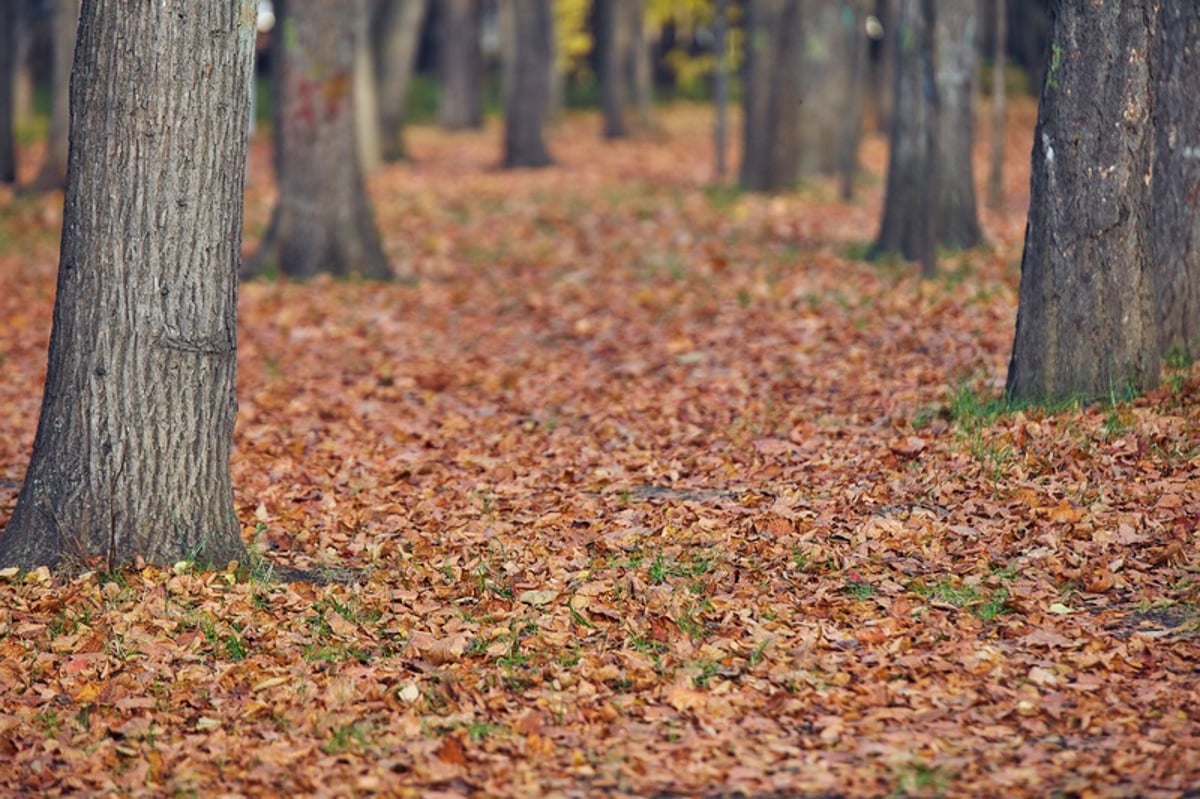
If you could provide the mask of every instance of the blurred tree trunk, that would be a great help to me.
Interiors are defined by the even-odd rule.
[[[885,134],[890,134],[894,104],[896,52],[898,45],[898,34],[899,0],[875,0],[874,14],[881,29],[878,34],[878,55],[874,62],[872,73],[872,96],[876,129]]]
[[[968,249],[979,245],[983,238],[978,221],[973,163],[974,118],[979,56],[979,3],[973,0],[969,2],[945,2],[937,4],[934,37],[937,114],[936,216],[938,244],[954,249]]]
[[[506,59],[504,96],[505,122],[503,163],[505,167],[540,167],[553,163],[544,143],[543,132],[549,108],[554,62],[554,26],[550,0],[508,0],[500,10],[510,17],[504,27],[511,37],[505,48]]]
[[[729,72],[727,55],[728,47],[728,0],[715,0],[715,21],[714,32],[715,69],[714,104],[715,117],[714,124],[715,177],[719,180],[724,179],[727,169],[726,161],[728,134],[728,118]]]
[[[356,34],[356,45],[354,49],[354,74],[353,81],[356,143],[359,165],[365,175],[375,172],[383,162],[380,129],[379,91],[376,82],[376,70],[374,52],[371,42],[371,32],[376,0],[353,0],[363,4],[363,11],[355,16],[359,28]]]
[[[407,153],[404,138],[404,127],[412,77],[415,66],[423,19],[426,12],[427,0],[379,0],[373,28],[372,45],[375,54],[376,82],[378,90],[379,118],[383,158],[387,161],[405,160]]]
[[[637,111],[637,126],[644,132],[654,131],[656,127],[654,108],[654,87],[653,64],[651,56],[651,42],[647,39],[646,28],[645,10],[639,0],[626,0],[626,12],[629,18],[630,38],[630,80],[633,104]]]
[[[846,3],[843,14],[849,14],[848,25],[844,26],[843,33],[847,40],[846,45],[851,51],[849,98],[839,148],[838,170],[841,181],[840,196],[845,201],[852,199],[859,163],[859,150],[862,134],[862,122],[869,42],[866,32],[867,22],[866,2],[859,1]]]
[[[896,253],[909,260],[921,263],[923,274],[930,278],[936,271],[936,234],[934,220],[936,203],[937,91],[934,73],[933,0],[900,0],[895,70],[896,84],[884,209],[880,233],[872,249],[873,256]]]
[[[773,191],[792,188],[797,180],[800,160],[798,121],[801,93],[800,85],[803,54],[801,0],[750,0],[747,19],[746,64],[744,87],[744,129],[741,185],[746,189],[756,191]]]
[[[80,46],[72,88],[70,155],[59,272],[45,390],[31,462],[12,518],[0,539],[0,565],[31,567],[103,558],[108,569],[139,556],[161,565],[188,559],[220,567],[247,556],[233,502],[229,463],[235,417],[236,293],[255,31],[253,1],[179,0],[146,4],[131,14],[128,0],[87,0],[79,28]]]
[[[803,57],[799,127],[800,133],[799,154],[801,175],[834,175],[840,168],[844,150],[843,143],[848,130],[848,121],[855,116],[854,108],[858,104],[855,67],[861,45],[866,43],[857,34],[858,16],[852,4],[839,0],[804,0]]]
[[[1051,25],[1050,10],[1052,3],[1047,0],[1010,0],[1006,3],[1008,15],[1007,34],[1007,46],[1014,59],[1028,73],[1030,90],[1035,96],[1040,93],[1046,72],[1047,59],[1050,54],[1050,33]]]
[[[0,183],[15,184],[17,179],[15,138],[14,133],[15,120],[14,93],[17,41],[18,5],[10,0],[0,8]]]
[[[290,0],[278,5],[279,81],[276,164],[279,195],[263,242],[246,271],[248,275],[278,271],[294,278],[309,278],[320,272],[385,279],[390,276],[359,164],[355,134],[354,75],[356,48],[363,46],[359,15],[366,12],[362,0]]]
[[[1155,137],[1150,220],[1154,226],[1150,242],[1157,281],[1157,298],[1162,328],[1161,349],[1169,357],[1193,360],[1200,356],[1200,156],[1200,38],[1200,6],[1191,0],[1163,0],[1153,64],[1156,92],[1154,110]]]
[[[439,67],[441,86],[439,109],[439,120],[442,127],[453,130],[458,129],[481,128],[483,123],[483,94],[484,66],[481,42],[483,15],[483,0],[441,0],[437,3],[439,40]]]
[[[1146,57],[1155,42],[1157,14],[1148,7],[1152,0],[1059,0],[1053,31],[1055,57],[1045,79],[1034,138],[1029,216],[1021,272],[1018,319],[1007,380],[1007,393],[1013,400],[1046,401],[1074,398],[1112,398],[1154,387],[1159,377],[1160,333],[1155,305],[1155,277],[1151,262],[1151,212],[1154,130],[1153,70]]]
[[[1000,210],[1003,200],[1004,137],[1006,116],[1006,65],[1007,13],[1005,0],[993,0],[994,8],[994,16],[992,82],[992,122],[990,156],[988,190],[988,206],[994,210]]]
[[[629,134],[625,119],[626,85],[630,51],[629,33],[627,22],[629,15],[625,8],[630,0],[596,0],[598,19],[598,45],[600,65],[600,83],[603,118],[603,134],[605,138],[622,138]]]
[[[34,183],[34,188],[40,190],[58,189],[65,185],[67,164],[70,104],[69,99],[70,76],[74,57],[74,49],[79,12],[79,0],[56,0],[54,7],[51,81],[51,115],[46,155]]]

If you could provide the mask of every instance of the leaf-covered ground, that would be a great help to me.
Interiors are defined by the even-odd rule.
[[[1196,520],[1200,512],[1200,375],[1174,368],[1156,394],[1126,405],[996,413],[1014,320],[1032,108],[1013,115],[1006,209],[982,214],[991,247],[943,257],[941,278],[921,283],[910,265],[857,260],[877,228],[884,143],[868,141],[859,200],[841,205],[831,182],[816,180],[789,197],[745,196],[711,184],[708,117],[698,108],[671,111],[657,139],[602,143],[594,117],[568,120],[551,139],[560,167],[526,174],[496,171],[498,133],[452,135],[416,129],[410,143],[419,160],[374,177],[371,190],[399,279],[395,284],[258,282],[243,286],[235,486],[255,576],[145,567],[67,579],[39,572],[0,579],[0,794],[440,796],[1180,796],[1200,783],[1200,622]],[[55,199],[3,199],[0,317],[0,519],[10,514],[33,439],[49,328],[59,215]],[[269,153],[258,143],[246,215],[250,247],[263,228],[270,202]],[[270,564],[359,571],[357,584],[320,587],[270,580]]]

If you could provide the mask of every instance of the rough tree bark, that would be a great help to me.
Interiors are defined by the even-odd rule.
[[[72,86],[70,148],[61,255],[45,390],[32,458],[12,519],[0,539],[0,564],[27,567],[101,558],[110,566],[141,556],[158,564],[193,559],[222,566],[246,553],[234,507],[229,465],[235,416],[236,292],[256,13],[253,0],[166,0],[130,10],[128,0],[84,0]]]
[[[355,50],[360,45],[358,15],[365,12],[361,0],[290,0],[277,6],[280,51],[278,55],[277,142],[276,164],[279,195],[264,239],[246,271],[247,276],[275,271],[303,280],[323,271],[340,276],[356,275],[383,280],[390,276],[357,156],[353,94]]]
[[[549,107],[552,87],[553,51],[553,18],[550,0],[508,0],[501,9],[510,16],[506,28],[514,38],[505,49],[507,63],[505,71],[508,82],[504,89],[505,122],[503,163],[505,167],[540,167],[553,163],[544,142],[543,131]]]
[[[934,211],[936,199],[937,99],[933,60],[933,0],[901,0],[899,7],[895,71],[895,96],[883,217],[879,236],[872,248],[873,257],[896,253],[907,259],[921,263],[923,275],[930,277],[936,272],[936,237]]]
[[[0,8],[0,183],[14,184],[17,178],[16,169],[16,155],[14,131],[15,113],[14,87],[16,64],[16,29],[19,14],[18,3],[9,1]]]
[[[803,54],[801,0],[751,0],[748,10],[744,94],[744,123],[743,152],[740,177],[743,188],[755,191],[776,191],[793,187],[798,177],[799,163],[799,142],[798,117],[801,98],[800,84]]]
[[[952,249],[968,249],[979,245],[983,239],[978,219],[973,165],[974,117],[979,56],[979,4],[973,0],[969,2],[944,2],[937,5],[934,37],[936,93],[937,99],[937,139],[936,194],[937,242]]]
[[[480,128],[483,123],[483,90],[484,64],[481,43],[483,16],[483,0],[441,0],[437,5],[439,40],[439,68],[441,87],[439,106],[439,121],[442,127],[453,130]]]
[[[1159,377],[1160,338],[1154,305],[1155,283],[1151,264],[1148,217],[1151,208],[1153,84],[1148,54],[1155,41],[1156,14],[1148,7],[1153,0],[1058,0],[1053,28],[1053,57],[1045,79],[1034,138],[1029,216],[1022,264],[1017,325],[1007,380],[1007,394],[1015,400],[1047,401],[1068,398],[1107,398],[1154,387]]]
[[[60,189],[65,185],[68,153],[70,72],[73,60],[76,31],[79,14],[79,0],[56,0],[54,7],[51,76],[51,116],[47,144],[46,156],[34,181],[34,188],[38,190]]]
[[[1150,240],[1157,285],[1157,303],[1160,315],[1162,351],[1169,356],[1200,357],[1200,182],[1200,64],[1200,6],[1191,0],[1163,0],[1154,56],[1156,91],[1154,112],[1155,158],[1153,166],[1151,219],[1155,227]]]
[[[407,158],[404,136],[409,90],[416,60],[422,24],[428,0],[380,0],[373,28],[372,46],[375,54],[376,82],[378,91],[379,119],[383,158],[387,161],[398,161]]]

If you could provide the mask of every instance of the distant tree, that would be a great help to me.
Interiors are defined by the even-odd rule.
[[[934,72],[933,0],[900,0],[895,57],[895,93],[890,140],[890,151],[881,231],[872,249],[872,255],[895,253],[907,259],[921,263],[924,276],[935,274],[936,235],[935,218],[937,177],[937,87]]]
[[[34,188],[41,190],[62,188],[65,184],[68,152],[69,114],[69,89],[76,33],[80,7],[79,0],[56,0],[53,7],[53,23],[51,77],[51,116],[45,157],[34,183]]]
[[[102,557],[109,567],[139,557],[158,564],[193,559],[222,566],[247,555],[233,502],[229,463],[235,417],[236,291],[255,29],[253,0],[168,0],[140,5],[133,14],[128,0],[85,0],[72,85],[70,149],[59,272],[45,390],[32,457],[12,518],[0,539],[0,565],[30,567]]]
[[[17,40],[16,33],[20,13],[19,4],[10,0],[0,7],[0,183],[15,184],[17,177],[17,169],[14,130],[14,98],[13,93],[15,77]]]
[[[265,237],[246,271],[247,275],[276,271],[302,280],[321,272],[384,279],[390,275],[359,163],[356,140],[353,83],[356,47],[363,46],[359,15],[366,12],[362,0],[290,0],[277,8],[278,76],[276,164],[279,195]]]
[[[504,28],[512,39],[504,45],[506,58],[504,96],[505,122],[503,164],[507,167],[541,167],[553,162],[544,143],[543,131],[549,109],[552,83],[554,31],[552,10],[550,0],[507,0],[501,11],[509,16]]]
[[[728,56],[728,0],[715,0],[714,48],[715,52],[714,87],[714,100],[715,114],[714,125],[715,177],[719,180],[724,178],[726,171],[726,157],[728,133],[729,76]]]
[[[353,103],[355,118],[356,149],[360,168],[365,175],[376,171],[383,162],[380,117],[379,93],[376,78],[375,58],[371,40],[372,23],[377,0],[354,0],[363,4],[362,11],[354,16],[359,27],[355,34],[353,81]]]
[[[1187,0],[1163,0],[1154,50],[1154,73],[1156,88],[1153,112],[1155,156],[1152,171],[1150,219],[1154,227],[1150,238],[1151,260],[1156,269],[1157,300],[1161,322],[1161,348],[1166,355],[1200,359],[1200,214],[1196,213],[1200,189],[1200,71],[1200,4]]]
[[[407,156],[404,138],[404,129],[412,75],[415,67],[422,23],[426,12],[427,0],[378,0],[372,27],[372,48],[374,52],[375,80],[378,93],[380,134],[383,158],[387,161],[404,160]]]
[[[1041,401],[1076,397],[1107,398],[1154,387],[1159,377],[1161,347],[1151,237],[1161,230],[1151,218],[1152,199],[1167,200],[1171,193],[1154,183],[1154,68],[1147,57],[1156,40],[1157,0],[1059,0],[1054,4],[1053,57],[1044,82],[1033,146],[1030,208],[1021,271],[1017,324],[1007,381],[1007,394],[1014,399]],[[1166,8],[1192,0],[1164,0]],[[1193,204],[1188,229],[1196,229]],[[1195,98],[1198,87],[1193,85],[1185,96]]]
[[[483,125],[483,95],[484,63],[481,43],[484,7],[482,0],[440,0],[437,4],[439,37],[438,44],[440,87],[439,118],[441,126],[451,130],[477,128]],[[525,0],[511,0],[519,3]]]
[[[798,119],[801,96],[802,44],[801,0],[750,0],[748,8],[745,76],[744,83],[744,127],[741,184],[745,189],[756,191],[774,191],[793,187],[798,177],[799,163],[799,136]]]
[[[801,174],[835,174],[842,166],[847,134],[857,144],[859,126],[848,124],[857,119],[862,82],[856,70],[861,66],[860,56],[866,45],[866,39],[860,30],[863,20],[854,3],[837,0],[808,0],[804,3],[803,40],[803,57],[799,127],[800,133],[799,153]]]
[[[599,48],[601,101],[603,113],[603,135],[607,138],[622,138],[628,134],[625,113],[627,94],[626,88],[631,49],[629,22],[630,14],[626,6],[632,5],[630,0],[596,0],[599,33],[598,40]]]
[[[1004,144],[1004,134],[1006,117],[1007,7],[1005,0],[993,0],[994,14],[994,27],[992,53],[992,80],[991,84],[992,102],[991,144],[989,161],[988,204],[993,210],[1001,209],[1003,198]]]
[[[935,68],[937,112],[936,220],[937,243],[955,249],[967,249],[979,245],[983,239],[977,215],[973,162],[974,122],[979,56],[979,4],[975,2],[945,2],[937,4],[935,24]]]

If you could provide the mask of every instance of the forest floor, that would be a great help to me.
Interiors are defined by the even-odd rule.
[[[237,506],[256,561],[244,571],[143,567],[75,576],[0,574],[0,794],[425,796],[1195,796],[1200,777],[1200,371],[1176,367],[1151,396],[1109,407],[1006,410],[999,401],[1013,332],[1034,110],[1027,102],[1012,113],[1005,208],[980,211],[990,246],[942,256],[940,277],[922,282],[911,264],[861,261],[880,219],[885,143],[869,139],[857,199],[841,204],[831,181],[815,180],[782,197],[751,196],[712,182],[708,113],[696,107],[665,111],[660,136],[604,143],[595,117],[570,118],[549,140],[560,165],[531,173],[497,171],[499,133],[410,132],[416,162],[384,170],[370,182],[396,282],[250,282],[241,289],[239,420],[233,466]],[[0,363],[0,522],[11,512],[33,439],[51,317],[61,198],[4,198],[0,227]],[[267,143],[256,141],[247,210],[248,249],[262,232],[271,199]],[[271,565],[354,571],[353,584],[315,585],[271,580]]]

